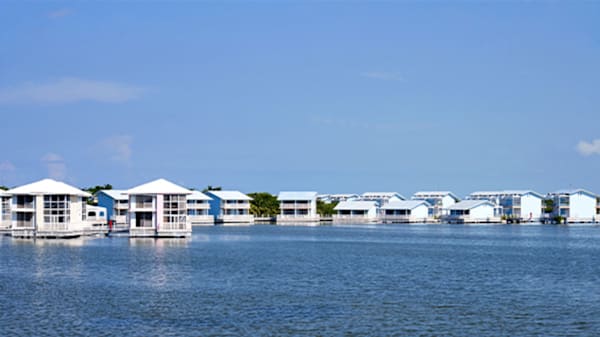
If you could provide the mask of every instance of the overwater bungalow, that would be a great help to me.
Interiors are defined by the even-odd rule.
[[[192,226],[203,225],[210,225],[214,224],[214,217],[210,213],[210,203],[211,198],[207,195],[199,191],[192,191],[187,197],[188,220]]]
[[[430,204],[422,200],[401,200],[399,201],[389,202],[381,207],[380,218],[383,223],[423,223],[432,222],[433,220],[429,215]]]
[[[85,234],[90,225],[87,219],[87,198],[92,196],[88,193],[65,183],[49,179],[45,179],[14,188],[7,192],[11,197],[11,236],[16,237],[63,238],[77,237]]]
[[[192,193],[192,191],[168,181],[164,179],[158,179],[125,191],[129,197],[129,233],[131,237],[187,237],[191,236],[192,229],[190,224],[187,219],[187,204],[186,197]]]
[[[205,193],[213,200],[209,200],[210,206],[210,213],[214,218],[215,223],[220,224],[254,224],[254,216],[250,212],[250,200],[253,199],[239,191],[209,191]]]
[[[484,191],[474,192],[469,195],[468,199],[473,200],[486,200],[492,202],[495,206],[495,216],[504,217],[508,220],[512,220],[522,222],[539,222],[542,215],[542,205],[544,197],[540,194],[531,190],[503,190],[499,191]]]
[[[95,234],[108,234],[109,230],[107,215],[107,208],[99,206],[87,205],[86,208],[86,219],[87,225],[83,233],[92,235]]]
[[[561,190],[547,194],[547,198],[553,200],[553,210],[552,215],[564,218],[567,223],[588,223],[598,221],[597,195],[589,191],[582,189],[575,189],[571,190]]]
[[[286,191],[284,192],[280,192],[277,199],[280,204],[280,213],[277,217],[277,223],[296,222],[317,222],[321,219],[317,211],[317,192],[291,191]]]
[[[333,223],[373,223],[378,221],[378,203],[375,201],[342,201],[336,205],[334,209],[337,213],[333,215]]]
[[[414,194],[411,199],[414,200],[419,200],[426,201],[430,205],[429,212],[429,216],[437,219],[448,214],[448,208],[460,200],[461,199],[450,191],[421,191]]]
[[[107,219],[109,222],[110,231],[124,231],[129,229],[129,226],[127,216],[129,209],[129,197],[125,192],[125,190],[111,189],[113,190],[101,190],[95,194],[98,201],[98,206],[105,207],[107,211]]]
[[[501,221],[500,217],[494,215],[495,204],[487,200],[463,200],[449,207],[449,214],[443,217],[443,221],[450,223],[500,223]]]
[[[399,201],[406,200],[406,198],[400,194],[396,192],[364,192],[358,200],[365,201],[376,201],[380,207],[386,203]]]

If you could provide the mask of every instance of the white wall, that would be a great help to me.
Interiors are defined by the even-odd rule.
[[[378,215],[378,208],[375,206],[374,206],[369,209],[367,214],[366,217],[370,219],[376,219]]]
[[[596,198],[595,198],[583,193],[570,194],[569,207],[569,217],[573,218],[582,219],[593,219],[596,215]]]
[[[428,208],[426,205],[422,204],[411,210],[411,218],[416,219],[424,219],[428,217]]]
[[[479,219],[483,220],[494,217],[494,207],[487,204],[484,204],[471,209],[470,210],[470,218],[473,219]]]
[[[542,199],[534,195],[530,194],[526,194],[521,197],[521,218],[525,220],[529,220],[531,215],[531,220],[538,221],[541,217]]]

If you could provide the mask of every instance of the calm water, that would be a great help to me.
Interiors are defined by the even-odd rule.
[[[516,226],[464,226],[422,225],[418,226],[298,227],[278,227],[272,226],[195,228],[191,240],[158,240],[114,238],[62,241],[30,241],[0,237],[0,336],[20,335],[165,336],[249,335],[440,336],[600,336],[600,227]]]

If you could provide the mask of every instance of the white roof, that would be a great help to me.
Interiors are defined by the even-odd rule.
[[[190,200],[212,200],[212,198],[211,198],[205,194],[199,191],[194,190],[191,194],[187,196],[187,199]]]
[[[377,202],[373,201],[341,201],[339,204],[334,207],[334,210],[367,210],[377,206]]]
[[[492,203],[486,200],[464,200],[459,202],[448,207],[449,210],[462,210],[471,209],[484,205],[494,206]]]
[[[427,207],[429,207],[428,203],[422,200],[406,200],[402,201],[397,201],[388,203],[381,207],[381,209],[413,209],[419,206],[423,205]]]
[[[598,196],[594,193],[584,189],[566,189],[562,190],[559,190],[548,194],[553,195],[569,195],[573,194],[580,193],[586,194],[590,196],[596,197]]]
[[[0,197],[5,196],[10,196],[10,194],[3,190],[0,190]]]
[[[542,195],[532,190],[501,190],[499,191],[477,191],[470,194],[472,196],[500,196],[515,195],[519,195],[521,196],[527,194],[531,194],[537,196],[541,198],[543,197]]]
[[[95,211],[99,212],[101,211],[105,212],[108,210],[104,207],[91,205],[86,205],[86,210],[89,211]]]
[[[395,197],[397,197],[401,199],[406,199],[405,197],[400,194],[396,192],[366,192],[361,195],[362,198],[367,199],[376,199],[374,198],[381,199],[385,199]]]
[[[60,194],[65,195],[74,195],[84,197],[91,197],[91,194],[80,189],[64,183],[50,179],[44,179],[39,181],[17,187],[6,192],[12,195],[45,195],[43,194],[54,195]]]
[[[284,200],[312,200],[316,199],[317,195],[317,192],[294,191],[293,191],[283,191],[279,193],[277,200],[283,201]]]
[[[126,191],[127,194],[134,195],[144,195],[167,194],[191,194],[191,191],[185,188],[175,184],[171,182],[161,178],[138,186],[133,188]]]
[[[207,193],[208,195],[212,195],[219,199],[224,200],[251,200],[253,199],[239,191],[208,191]]]
[[[413,197],[419,198],[430,197],[442,197],[449,196],[456,200],[460,200],[460,198],[450,191],[420,191],[415,193]]]
[[[109,190],[101,190],[96,193],[103,193],[105,194],[114,200],[128,200],[128,195],[127,195],[125,190],[118,190],[113,189]]]

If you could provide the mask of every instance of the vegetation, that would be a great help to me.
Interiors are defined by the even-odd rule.
[[[325,217],[331,216],[336,213],[334,209],[337,205],[338,203],[337,201],[329,203],[326,203],[320,200],[317,200],[317,212],[320,216]]]
[[[276,196],[270,194],[266,192],[258,192],[256,193],[250,193],[247,195],[254,199],[250,201],[250,213],[258,217],[272,217],[278,215],[280,210],[279,207],[279,203]]]
[[[10,188],[4,185],[0,185],[0,190],[9,190]]]
[[[84,188],[83,190],[88,192],[93,195],[95,195],[98,191],[103,190],[112,190],[113,188],[114,187],[110,184],[107,184],[103,185],[97,185],[92,187]]]
[[[552,212],[554,208],[554,200],[552,199],[545,199],[544,201],[543,199],[544,206],[543,211],[544,209],[544,213],[552,213]]]
[[[220,191],[222,190],[221,186],[215,186],[209,185],[201,191],[204,193],[210,191]]]
[[[554,217],[554,219],[555,223],[559,224],[563,224],[565,220],[566,219],[562,216],[558,215]]]

